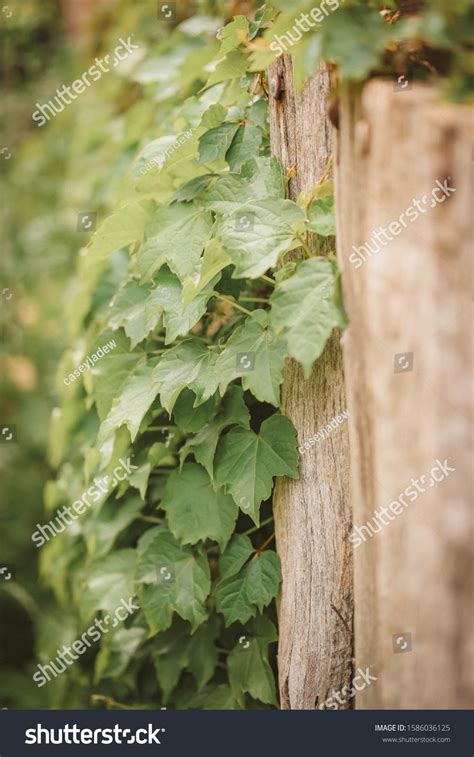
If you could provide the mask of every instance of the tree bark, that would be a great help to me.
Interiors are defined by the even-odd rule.
[[[277,550],[281,558],[283,579],[279,611],[279,643],[278,660],[281,709],[312,709],[322,705],[334,691],[339,691],[350,682],[352,669],[352,555],[348,536],[351,526],[349,494],[349,457],[347,425],[345,421],[327,438],[300,457],[300,480],[278,479],[274,494],[274,513]],[[328,70],[324,68],[307,82],[301,95],[295,92],[291,58],[284,54],[269,70],[270,91],[278,96],[270,96],[270,129],[272,150],[287,171],[295,172],[289,183],[289,196],[295,200],[303,189],[310,191],[325,172],[331,151],[331,131],[327,116],[327,100],[330,86]],[[286,362],[282,392],[282,411],[294,422],[300,446],[346,408],[342,359],[337,333],[329,341],[309,380],[304,379],[301,367],[293,359]]]
[[[394,93],[392,82],[374,81],[366,86],[362,98],[347,93],[341,97],[335,159],[338,256],[343,273],[344,299],[350,322],[343,339],[349,410],[354,524],[358,527],[370,522],[375,528],[357,531],[361,544],[354,543],[356,665],[370,665],[378,679],[357,695],[356,707],[372,709],[466,708],[472,706],[473,645],[469,640],[472,618],[471,536],[472,466],[470,428],[472,412],[471,366],[472,354],[467,327],[473,305],[470,284],[472,143],[470,133],[472,111],[466,107],[440,103],[432,90],[419,86]],[[372,234],[382,226],[390,231],[394,240],[378,244],[379,252],[362,251],[364,262],[359,265],[354,250],[369,242],[371,250],[377,251]],[[445,180],[456,191],[433,205],[432,189]],[[438,460],[455,469],[435,483],[430,475]],[[379,531],[373,512],[398,501],[403,504],[385,515]],[[419,216],[403,215],[416,200],[421,200]],[[401,231],[388,228],[392,221],[398,221]],[[411,485],[417,498],[404,492]]]

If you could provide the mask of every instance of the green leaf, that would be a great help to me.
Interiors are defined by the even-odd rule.
[[[239,127],[225,156],[231,171],[238,171],[244,163],[248,160],[250,155],[258,153],[262,140],[262,132],[254,125],[248,124]]]
[[[201,165],[208,162],[210,163],[224,157],[233,140],[236,133],[239,128],[239,124],[235,123],[225,122],[219,126],[205,132],[199,139],[199,162]]]
[[[193,674],[198,685],[198,690],[202,689],[214,674],[218,660],[218,652],[215,645],[215,640],[219,632],[220,624],[218,616],[214,615],[206,622],[201,625],[191,637],[188,628],[182,621],[175,621],[170,629],[160,634],[154,639],[153,658],[157,677],[166,702],[178,683],[181,673],[187,669]]]
[[[193,433],[197,432],[205,426],[217,413],[219,402],[219,396],[217,393],[204,403],[194,408],[195,396],[190,390],[184,389],[178,398],[173,409],[173,416],[178,428],[186,433]]]
[[[203,343],[196,340],[187,340],[166,352],[155,369],[154,380],[158,381],[162,406],[171,414],[175,402],[182,390],[186,387],[194,392],[196,396],[195,407],[209,399],[217,391],[218,383],[215,371],[216,354]]]
[[[240,637],[239,641],[227,658],[230,685],[236,697],[243,693],[247,693],[254,698],[271,705],[277,706],[274,674],[268,660],[268,645],[278,639],[275,627],[267,618],[257,617],[253,623],[252,631],[247,631]]]
[[[131,342],[132,349],[152,332],[159,323],[162,312],[161,299],[157,290],[142,286],[135,280],[130,280],[117,293],[110,304],[109,319],[109,326],[114,330],[123,327]]]
[[[89,619],[97,610],[102,610],[112,615],[121,604],[122,599],[127,601],[135,595],[134,575],[136,560],[136,553],[134,549],[122,549],[114,552],[92,566],[85,578],[80,595],[80,610],[83,617]]]
[[[273,199],[284,199],[284,186],[283,177],[280,165],[274,157],[261,157],[249,159],[243,166],[240,173],[231,173],[223,176],[205,193],[203,202],[221,213],[227,214],[235,212],[243,204],[255,201]]]
[[[128,340],[121,332],[106,331],[100,334],[87,349],[87,357],[97,353],[98,348],[103,346],[112,340],[116,343],[115,347],[93,364],[92,368],[84,373],[84,384],[86,389],[96,402],[99,417],[102,421],[107,417],[115,398],[119,397],[124,386],[135,372],[139,371],[146,363],[146,356],[141,352],[130,352]]]
[[[219,571],[221,579],[225,579],[238,573],[249,558],[253,554],[254,550],[251,540],[248,536],[241,534],[235,534],[232,538],[228,546],[219,559]]]
[[[247,59],[245,55],[239,51],[230,51],[224,58],[214,62],[214,69],[209,78],[206,84],[206,88],[220,82],[235,78],[239,78],[246,73],[247,65]]]
[[[169,466],[174,465],[175,459],[167,445],[161,442],[156,442],[146,449],[140,452],[134,459],[134,464],[138,465],[138,470],[132,472],[128,479],[128,483],[133,487],[139,490],[142,500],[145,500],[149,477],[153,469],[158,465]]]
[[[242,705],[235,697],[230,687],[226,684],[219,684],[216,686],[208,687],[204,690],[194,695],[181,705],[181,709],[189,708],[203,710],[234,710],[243,709]]]
[[[189,644],[189,630],[182,624],[175,622],[171,628],[155,637],[153,644],[153,653],[152,657],[158,681],[163,694],[163,702],[167,703],[173,690],[175,689],[179,681],[181,674],[186,668],[189,656],[188,646]]]
[[[237,377],[241,377],[243,388],[250,391],[260,401],[279,406],[280,398],[280,385],[283,380],[283,368],[287,350],[285,342],[268,330],[268,314],[262,310],[256,310],[236,329],[227,342],[224,350],[218,357],[216,368],[221,395],[224,395],[229,383]]]
[[[249,21],[244,15],[236,15],[231,22],[225,25],[219,32],[218,38],[221,39],[221,46],[219,52],[220,54],[224,55],[239,47],[242,42],[247,38],[249,29]]]
[[[150,200],[142,200],[121,207],[104,221],[92,238],[85,260],[85,265],[96,264],[107,257],[111,253],[134,242],[140,241],[143,237],[144,229],[152,214],[155,206],[154,202]]]
[[[340,8],[326,18],[322,29],[322,56],[334,60],[339,66],[343,76],[355,80],[360,80],[366,77],[378,63],[379,53],[383,51],[385,46],[396,33],[384,20],[377,9],[365,6]]]
[[[166,511],[169,527],[174,536],[184,544],[195,544],[201,540],[211,539],[217,542],[223,551],[234,529],[238,513],[238,509],[230,495],[226,495],[222,490],[214,491],[211,480],[203,467],[193,463],[186,463],[181,470],[175,471],[169,476],[161,502],[160,507]]]
[[[189,202],[202,194],[209,186],[212,181],[216,178],[216,174],[208,173],[196,177],[187,182],[179,188],[173,196],[172,201],[185,202]]]
[[[222,405],[218,415],[212,422],[207,425],[193,438],[187,441],[180,452],[180,459],[182,463],[187,455],[193,453],[196,459],[207,471],[210,477],[213,478],[213,463],[216,449],[221,432],[226,428],[232,425],[238,425],[244,428],[249,428],[250,420],[250,414],[243,398],[243,393],[241,388],[237,386],[231,386],[226,393],[222,401]]]
[[[311,231],[325,237],[336,234],[336,223],[334,207],[334,197],[329,197],[323,199],[317,200],[312,203],[308,211],[309,223],[307,226],[307,231]]]
[[[120,387],[120,394],[113,402],[112,406],[106,418],[100,428],[98,440],[99,444],[103,444],[120,426],[126,425],[130,433],[132,443],[137,435],[142,421],[157,396],[159,389],[159,382],[155,375],[155,368],[153,363],[146,364],[140,360],[138,366],[134,372],[130,374]]]
[[[226,254],[219,240],[215,239],[211,239],[207,244],[202,259],[198,264],[196,273],[184,281],[182,293],[183,303],[183,307],[188,307],[194,298],[198,296],[201,292],[209,286],[215,286],[218,280],[218,275],[231,261],[230,257]]]
[[[189,203],[175,203],[169,206],[160,207],[155,213],[145,230],[145,240],[138,254],[138,266],[144,282],[148,281],[165,262],[182,282],[186,277],[194,274],[202,252],[209,237],[212,223],[210,213],[204,211],[199,207]]]
[[[95,661],[95,666],[94,683],[98,684],[102,679],[109,678],[117,679],[123,676],[129,664],[134,658],[136,653],[146,636],[146,630],[139,627],[128,628],[120,628],[112,637],[105,637]]]
[[[270,320],[272,326],[276,333],[283,334],[287,341],[289,354],[302,364],[306,379],[310,376],[313,362],[320,356],[333,329],[344,325],[343,316],[335,301],[337,279],[330,261],[325,258],[317,257],[300,263],[295,274],[278,285],[270,300],[272,306]]]
[[[215,474],[217,485],[223,485],[232,495],[236,503],[259,525],[259,507],[261,502],[270,496],[274,476],[285,475],[294,478],[298,478],[298,455],[296,447],[296,431],[288,418],[280,415],[274,415],[263,422],[259,434],[251,430],[233,429],[222,438],[218,447],[215,466]]]
[[[189,645],[189,654],[187,666],[195,678],[198,685],[198,690],[201,690],[212,677],[216,668],[219,654],[215,644],[216,639],[219,633],[221,623],[219,617],[213,614],[208,621],[198,628],[195,634],[191,637]]]
[[[208,562],[205,555],[195,548],[181,546],[169,532],[163,529],[158,529],[147,539],[147,546],[139,553],[136,578],[142,585],[138,592],[141,605],[152,633],[165,630],[171,626],[173,611],[191,623],[193,633],[208,617],[205,601],[210,591],[210,574]]]
[[[105,556],[110,550],[119,534],[123,532],[138,516],[143,504],[138,496],[133,496],[124,501],[115,501],[109,500],[103,504],[96,517],[89,518],[84,524],[83,528],[88,554],[96,559]]]
[[[244,623],[270,603],[277,593],[281,578],[280,560],[277,554],[269,549],[261,553],[257,553],[239,572],[220,581],[215,588],[216,606],[217,610],[223,614],[226,627],[237,621]]]
[[[278,263],[279,256],[301,244],[294,236],[304,228],[305,212],[290,200],[263,200],[239,206],[230,217],[225,217],[217,229],[217,233],[235,266],[234,278],[257,278]]]
[[[177,337],[186,335],[200,319],[206,311],[207,302],[214,293],[213,288],[218,280],[217,276],[207,278],[195,293],[193,298],[189,298],[183,303],[184,291],[179,279],[164,265],[155,277],[156,285],[156,297],[160,302],[164,312],[163,322],[166,332],[165,345],[175,341]]]

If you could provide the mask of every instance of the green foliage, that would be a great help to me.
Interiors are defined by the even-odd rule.
[[[77,192],[81,208],[99,207],[101,222],[81,254],[67,309],[71,342],[57,370],[58,404],[51,427],[50,461],[59,470],[46,489],[49,512],[80,497],[96,477],[110,475],[120,459],[129,457],[137,468],[84,512],[74,526],[41,548],[41,573],[65,607],[73,605],[72,638],[77,638],[95,614],[112,613],[122,600],[135,596],[140,609],[102,639],[80,665],[82,681],[127,706],[225,708],[276,707],[274,601],[281,581],[279,558],[272,546],[271,497],[276,476],[298,477],[297,432],[279,410],[285,359],[298,359],[308,377],[334,328],[345,327],[336,262],[312,251],[332,249],[335,227],[332,188],[328,182],[297,203],[287,199],[287,177],[269,149],[267,85],[261,71],[276,55],[270,48],[275,34],[285,34],[299,14],[314,5],[277,0],[275,9],[263,6],[251,21],[239,15],[216,35],[222,20],[199,15],[176,26],[158,45],[155,40],[118,80],[111,75],[109,97],[115,107],[106,107],[93,91],[77,104],[75,119],[64,113],[78,146],[65,191]],[[392,73],[406,49],[455,47],[449,63],[450,83],[462,97],[467,69],[461,17],[469,12],[463,0],[452,4],[451,11],[440,1],[419,18],[400,20],[381,16],[382,3],[348,1],[293,46],[296,80],[301,84],[325,57],[336,63],[344,82],[361,81],[375,72]],[[67,388],[62,380],[86,357],[113,338],[117,345]],[[78,183],[85,155],[91,162],[86,187]],[[72,670],[63,675],[71,691],[79,674]],[[97,119],[89,133],[87,125],[96,108]],[[58,642],[71,627],[54,631]],[[54,137],[56,122],[45,127]]]
[[[260,85],[256,93],[254,77],[238,82],[249,64],[241,43],[250,26],[242,17],[227,29],[223,39],[225,55],[203,86],[198,76],[168,104],[168,120],[189,136],[174,148],[165,130],[137,146],[139,171],[131,170],[122,189],[119,208],[106,217],[90,240],[79,267],[78,299],[86,297],[86,305],[71,314],[71,334],[77,334],[81,352],[75,346],[59,369],[77,364],[77,354],[87,356],[114,338],[116,346],[87,371],[73,393],[63,392],[63,414],[73,401],[82,407],[65,427],[58,482],[71,466],[70,452],[81,438],[87,465],[81,464],[81,452],[75,459],[77,474],[71,496],[77,496],[96,478],[111,473],[119,458],[130,457],[136,469],[80,517],[75,534],[59,536],[44,548],[44,574],[64,539],[76,545],[75,567],[64,579],[79,602],[84,623],[96,613],[112,613],[121,600],[135,595],[140,609],[102,643],[95,662],[95,681],[109,688],[124,679],[135,703],[146,695],[137,688],[139,671],[150,659],[157,674],[153,695],[174,706],[194,706],[197,702],[246,707],[256,698],[262,707],[277,704],[270,648],[276,638],[271,605],[281,582],[279,558],[271,546],[267,512],[275,476],[298,476],[297,434],[289,420],[278,413],[284,361],[291,354],[289,333],[279,334],[279,296],[293,279],[298,284],[302,261],[293,263],[290,278],[278,283],[274,277],[289,252],[299,248],[317,214],[313,207],[309,213],[285,197],[286,180],[277,161],[269,155],[266,93]],[[331,233],[325,206],[324,233]],[[249,644],[238,643],[248,634]]]

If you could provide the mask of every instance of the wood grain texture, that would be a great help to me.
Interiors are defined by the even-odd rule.
[[[334,691],[338,692],[350,682],[352,673],[352,558],[348,536],[351,526],[349,491],[349,456],[347,423],[343,422],[332,434],[300,457],[300,477],[298,481],[278,478],[274,494],[274,512],[277,550],[281,558],[283,579],[279,610],[279,643],[278,662],[281,709],[312,709],[322,705]],[[269,69],[269,77],[279,76],[284,89],[281,99],[270,98],[270,127],[272,151],[280,160],[285,171],[296,166],[296,173],[289,183],[289,196],[295,200],[302,189],[311,190],[324,173],[331,151],[330,125],[327,118],[327,100],[330,86],[329,75],[325,68],[309,80],[301,94],[294,92],[291,58],[284,55]],[[282,391],[282,409],[297,429],[299,446],[312,437],[332,419],[346,409],[342,356],[337,333],[329,341],[309,380],[305,380],[300,366],[293,360],[286,361]],[[341,704],[341,709],[352,705]]]
[[[354,549],[356,665],[370,665],[378,679],[356,697],[357,708],[471,708],[473,658],[472,629],[472,453],[470,428],[472,421],[472,353],[468,328],[472,307],[471,271],[472,109],[439,102],[435,92],[421,86],[395,93],[392,82],[374,81],[367,85],[361,98],[344,93],[340,103],[340,130],[336,133],[335,172],[339,262],[343,272],[344,299],[350,322],[343,339],[348,394],[354,524],[359,527],[374,518],[374,511],[402,497],[403,508],[375,533],[361,531],[364,541]],[[382,226],[386,228],[426,194],[417,218],[403,216],[406,226],[383,246],[359,267],[348,258]],[[431,207],[433,187],[447,179],[456,192],[443,202]],[[447,459],[455,471],[430,486],[431,469]],[[412,651],[395,652],[394,635],[411,633]],[[394,372],[400,353],[413,353],[413,370]],[[416,500],[404,493],[414,479],[419,482]]]

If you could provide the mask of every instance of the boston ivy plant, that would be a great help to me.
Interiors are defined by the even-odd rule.
[[[287,198],[287,176],[269,149],[267,86],[262,69],[267,63],[271,35],[289,25],[296,12],[285,2],[276,2],[279,11],[263,6],[251,22],[241,15],[219,31],[216,20],[203,17],[197,34],[182,24],[154,56],[146,56],[130,74],[143,91],[119,126],[127,136],[128,174],[121,173],[119,200],[83,249],[78,262],[79,284],[70,295],[69,312],[74,343],[59,366],[57,387],[62,399],[52,418],[50,457],[59,474],[46,490],[49,511],[80,496],[97,476],[111,475],[120,458],[130,456],[135,470],[86,512],[74,526],[41,549],[41,571],[63,603],[74,600],[84,629],[101,613],[112,612],[122,598],[136,597],[140,610],[101,638],[94,664],[94,683],[108,700],[127,706],[222,708],[277,706],[274,670],[275,614],[273,603],[281,582],[279,559],[273,544],[271,497],[276,476],[298,477],[297,433],[279,407],[285,359],[295,358],[308,376],[333,329],[345,327],[335,257],[317,255],[322,238],[330,249],[335,231],[331,184],[325,183],[294,202]],[[360,4],[354,15],[349,6],[331,15],[319,31],[326,56],[338,62],[342,75],[356,71],[358,79],[370,74],[396,35],[373,4]],[[63,377],[112,338],[116,345],[74,384],[64,387]],[[297,71],[313,70],[321,53],[307,38],[295,52]]]

